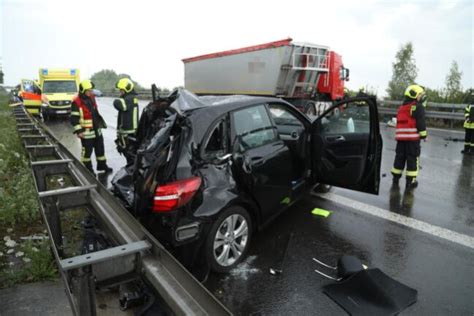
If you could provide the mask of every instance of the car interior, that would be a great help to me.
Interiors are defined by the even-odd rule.
[[[329,177],[333,184],[346,187],[359,183],[363,177],[367,160],[370,132],[370,114],[368,104],[364,102],[360,103],[356,103],[352,102],[341,105],[337,115],[333,113],[327,113],[324,118],[320,119],[317,125],[313,138],[316,159],[315,163],[315,167],[319,180],[324,181],[325,177]]]

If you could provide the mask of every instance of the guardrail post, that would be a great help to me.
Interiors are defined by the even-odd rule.
[[[452,130],[454,123],[453,125],[453,120],[449,120],[450,122],[450,127]],[[455,113],[455,109],[454,106],[452,106],[451,111],[453,113]]]
[[[59,210],[57,203],[53,201],[49,200],[50,201],[45,202],[45,211],[52,238],[57,250],[59,256],[63,257],[64,255],[63,249],[62,234],[61,224]]]
[[[75,293],[77,299],[76,303],[78,308],[78,316],[96,316],[95,295],[95,283],[94,276],[92,275],[90,266],[76,270],[76,274],[72,280],[72,292]]]

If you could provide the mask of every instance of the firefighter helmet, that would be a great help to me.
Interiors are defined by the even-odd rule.
[[[79,91],[81,94],[85,93],[85,91],[89,90],[94,89],[95,85],[94,84],[91,80],[83,80],[79,85]]]
[[[117,89],[125,91],[127,93],[131,92],[133,90],[134,86],[133,82],[128,78],[122,78],[116,83],[116,87]]]
[[[411,99],[417,100],[420,96],[421,95],[425,93],[425,92],[424,88],[419,85],[415,85],[410,85],[405,91],[404,95],[407,97]]]

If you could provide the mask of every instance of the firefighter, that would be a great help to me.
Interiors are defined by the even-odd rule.
[[[128,78],[121,78],[116,84],[116,88],[120,90],[120,98],[114,100],[113,104],[116,110],[118,110],[117,129],[117,136],[116,143],[118,152],[124,155],[127,161],[127,165],[133,163],[135,155],[135,147],[138,122],[139,109],[138,104],[137,95],[135,91],[133,82]]]
[[[81,157],[81,162],[93,173],[91,158],[92,153],[94,150],[97,162],[97,170],[107,173],[112,172],[112,168],[107,165],[104,146],[104,142],[101,129],[106,127],[105,122],[98,112],[97,104],[92,90],[94,86],[93,82],[89,80],[83,80],[79,86],[79,93],[73,100],[71,106],[71,123],[74,128],[74,132],[81,141],[82,146]]]
[[[403,103],[398,110],[397,117],[396,134],[395,139],[397,140],[396,153],[393,167],[391,171],[393,178],[393,184],[397,186],[406,163],[406,189],[416,188],[418,184],[417,179],[419,167],[420,143],[420,139],[426,139],[427,136],[424,107],[426,106],[427,99],[423,87],[416,85],[410,85],[406,90],[404,94],[405,98]]]
[[[465,132],[465,138],[464,149],[460,152],[464,154],[474,155],[474,106],[470,103],[465,109],[465,115],[464,113],[465,120],[464,124]]]
[[[366,93],[364,85],[363,87],[362,85],[359,89],[357,94],[356,97],[367,97],[370,96]]]

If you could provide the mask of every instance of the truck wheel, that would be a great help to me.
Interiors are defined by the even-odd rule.
[[[251,237],[252,227],[251,219],[247,211],[243,208],[239,206],[234,206],[225,210],[212,225],[210,232],[207,238],[205,250],[207,260],[211,269],[216,272],[221,273],[227,273],[237,265],[246,255],[249,245]]]
[[[310,102],[306,104],[304,113],[308,115],[316,116],[316,107],[315,103],[311,102]]]

